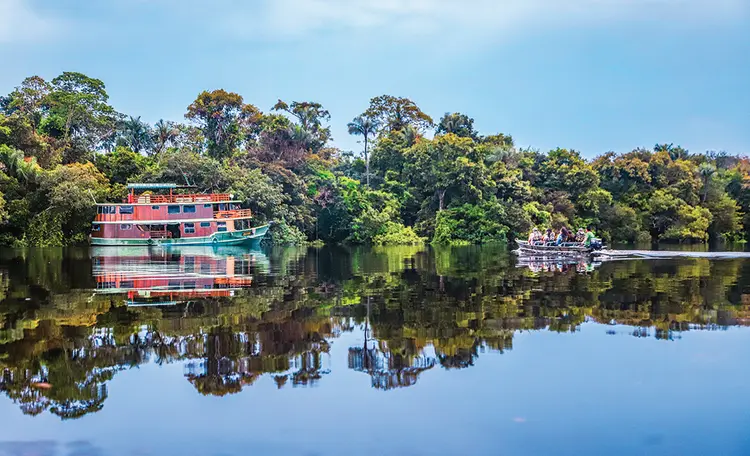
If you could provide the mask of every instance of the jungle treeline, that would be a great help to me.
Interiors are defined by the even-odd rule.
[[[125,195],[128,182],[170,182],[193,185],[200,191],[228,191],[253,210],[258,223],[273,221],[270,240],[278,244],[299,244],[311,241],[362,244],[466,244],[499,243],[525,236],[533,225],[576,228],[589,225],[608,242],[673,242],[742,241],[750,223],[750,160],[722,152],[693,153],[672,144],[605,153],[589,161],[572,149],[539,150],[516,147],[511,134],[480,134],[467,114],[451,112],[434,119],[410,99],[386,95],[374,97],[348,125],[349,133],[361,137],[362,151],[346,152],[332,146],[329,112],[318,101],[280,101],[266,111],[246,102],[241,95],[221,89],[201,92],[187,107],[182,122],[160,120],[151,126],[134,113],[121,114],[111,105],[103,82],[80,73],[66,72],[48,81],[38,76],[28,77],[0,101],[0,245],[59,246],[86,242],[97,202],[117,201]]]

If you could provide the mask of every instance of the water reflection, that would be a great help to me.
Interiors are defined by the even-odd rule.
[[[588,258],[567,258],[563,257],[552,259],[547,258],[523,257],[519,257],[516,261],[517,267],[524,267],[536,273],[544,272],[557,273],[564,273],[570,271],[574,271],[580,273],[587,273],[592,271],[601,265],[601,261],[594,261]]]
[[[196,298],[207,297],[233,296],[236,290],[251,286],[253,273],[267,271],[268,258],[260,251],[251,252],[235,247],[212,248],[208,247],[187,247],[164,249],[159,248],[145,249],[141,247],[110,248],[94,247],[92,251],[92,274],[96,281],[96,292],[102,294],[126,294],[128,305],[168,305],[186,302]]]
[[[518,331],[536,330],[574,332],[584,321],[628,325],[633,336],[674,340],[687,330],[716,330],[750,323],[750,262],[740,259],[692,259],[608,262],[600,264],[523,264],[500,248],[427,249],[411,248],[293,250],[194,249],[166,250],[127,249],[4,251],[0,254],[0,390],[29,416],[47,411],[66,420],[101,410],[108,397],[107,384],[118,372],[147,363],[182,363],[184,377],[200,394],[220,396],[237,393],[267,375],[281,388],[315,385],[345,366],[370,377],[368,385],[383,390],[412,386],[431,371],[472,368],[483,353],[511,350]],[[347,360],[331,359],[331,345],[344,333],[362,334],[361,342],[348,348]]]

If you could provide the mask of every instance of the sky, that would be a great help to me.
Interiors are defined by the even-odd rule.
[[[547,150],[559,147],[579,150],[588,158],[609,151],[623,152],[660,143],[676,143],[696,153],[711,150],[750,155],[750,0],[158,0],[0,0],[0,93],[8,93],[27,76],[38,75],[50,80],[63,71],[78,71],[104,81],[114,108],[152,123],[162,118],[182,122],[186,108],[201,91],[221,88],[241,94],[245,100],[268,112],[277,100],[320,102],[330,111],[334,145],[346,150],[360,150],[358,139],[347,134],[346,123],[366,109],[370,98],[384,94],[410,98],[437,121],[445,112],[462,112],[475,119],[475,126],[482,134],[511,133],[517,145]]]

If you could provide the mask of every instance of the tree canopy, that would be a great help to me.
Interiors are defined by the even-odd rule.
[[[319,101],[279,101],[265,113],[236,93],[221,89],[201,92],[187,108],[184,123],[162,119],[151,125],[135,113],[122,114],[111,107],[104,82],[80,73],[66,72],[48,81],[38,76],[28,77],[0,100],[0,243],[11,245],[61,245],[86,241],[94,202],[118,201],[128,182],[173,182],[193,184],[201,191],[232,191],[255,213],[259,223],[273,220],[271,242],[423,243],[451,244],[507,242],[528,232],[532,225],[576,228],[589,225],[609,242],[703,242],[715,240],[744,240],[750,226],[750,159],[721,152],[694,153],[670,142],[621,152],[607,152],[589,160],[575,149],[562,147],[545,152],[518,148],[510,133],[481,134],[468,114],[447,111],[437,123],[410,98],[383,95],[372,98],[362,113],[346,125],[349,133],[363,138],[362,151],[342,151],[332,146],[330,112]]]

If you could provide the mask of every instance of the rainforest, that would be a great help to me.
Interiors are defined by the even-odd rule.
[[[622,243],[743,241],[750,222],[750,160],[721,151],[691,152],[671,142],[627,151],[605,151],[590,160],[569,145],[548,151],[517,147],[510,132],[478,132],[470,115],[450,111],[433,117],[408,98],[382,94],[362,103],[362,114],[348,122],[348,132],[361,138],[362,151],[344,151],[332,146],[329,111],[317,101],[281,100],[264,110],[244,100],[242,95],[220,89],[201,92],[193,101],[187,100],[184,120],[146,123],[135,113],[120,113],[111,105],[104,82],[80,73],[66,72],[50,80],[32,75],[0,99],[0,244],[10,246],[61,246],[87,243],[96,202],[120,201],[129,182],[171,182],[194,186],[200,191],[229,191],[242,201],[260,222],[273,222],[268,241],[274,244],[337,243],[387,245],[427,243],[453,245],[504,243],[526,235],[532,226],[591,226],[605,241]]]

